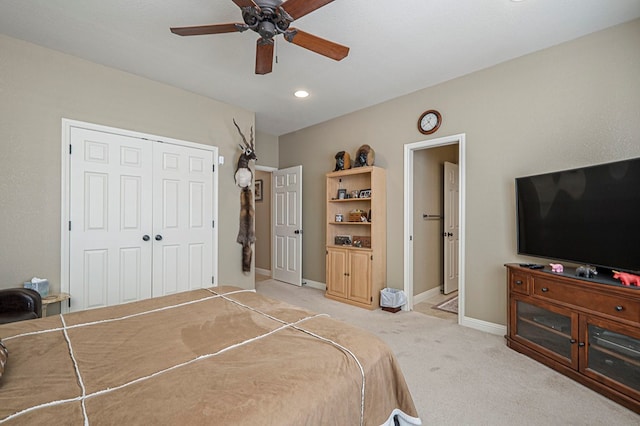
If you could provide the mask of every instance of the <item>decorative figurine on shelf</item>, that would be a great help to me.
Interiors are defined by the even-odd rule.
[[[597,271],[594,267],[588,265],[582,266],[581,266],[576,269],[576,276],[580,277],[591,278],[592,278],[599,273]]]
[[[640,276],[622,272],[616,271],[611,271],[614,273],[613,278],[615,279],[619,279],[623,285],[628,286],[634,285],[636,286],[640,286]]]
[[[251,128],[250,142],[249,144],[234,119],[233,122],[242,138],[244,145],[239,145],[242,152],[238,160],[235,176],[236,185],[241,186],[239,229],[236,242],[242,245],[242,268],[243,272],[250,272],[251,268],[252,252],[251,244],[255,243],[254,218],[255,212],[253,204],[253,192],[250,188],[253,181],[253,174],[249,166],[249,162],[257,158],[255,154],[253,136],[253,128]]]
[[[358,149],[354,162],[354,167],[373,166],[375,159],[375,152],[369,145],[365,144]]]
[[[349,153],[345,151],[340,151],[335,155],[336,163],[334,171],[346,170],[351,168],[351,161]]]
[[[563,271],[563,266],[562,264],[550,263],[551,269],[552,267],[551,271],[555,273],[562,273]]]

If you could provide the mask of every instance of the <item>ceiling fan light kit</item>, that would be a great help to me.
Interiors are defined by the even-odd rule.
[[[296,28],[290,28],[290,24],[295,20],[333,1],[334,0],[232,0],[241,10],[244,23],[230,23],[183,27],[172,27],[170,32],[182,36],[216,34],[234,32],[243,32],[249,29],[259,34],[260,37],[257,42],[255,74],[266,74],[272,71],[274,47],[274,37],[282,33],[286,41],[337,61],[344,59],[348,54],[349,48],[300,30]]]

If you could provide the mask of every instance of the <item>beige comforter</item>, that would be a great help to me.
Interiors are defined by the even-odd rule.
[[[16,323],[0,325],[0,337],[10,352],[4,376],[0,380],[0,424],[105,424],[318,425],[379,425],[385,422],[395,408],[417,419],[415,407],[395,358],[384,343],[367,332],[321,315],[233,287],[218,287],[188,292],[117,306]]]

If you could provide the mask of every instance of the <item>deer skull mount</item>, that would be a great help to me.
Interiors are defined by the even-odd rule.
[[[238,160],[237,167],[235,173],[235,182],[239,187],[243,188],[251,186],[253,181],[253,174],[249,166],[249,161],[257,159],[254,148],[253,127],[251,127],[250,139],[250,143],[248,143],[246,138],[235,121],[233,118],[233,122],[239,133],[243,141],[244,145],[238,144],[242,152]]]

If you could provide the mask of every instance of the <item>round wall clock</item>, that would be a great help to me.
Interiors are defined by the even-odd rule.
[[[418,122],[418,130],[423,134],[431,134],[438,130],[441,124],[442,120],[441,114],[436,110],[427,110],[419,117]]]

